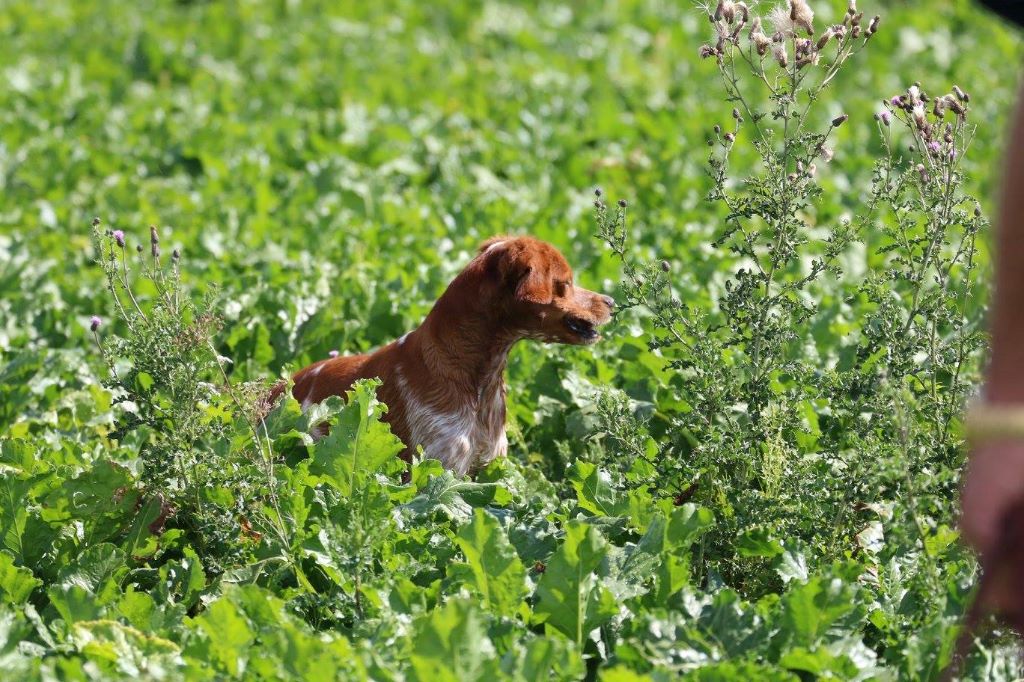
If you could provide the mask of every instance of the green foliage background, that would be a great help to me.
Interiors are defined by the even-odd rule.
[[[680,393],[647,347],[642,313],[623,315],[595,348],[517,346],[509,366],[511,461],[497,465],[476,483],[455,480],[426,463],[400,491],[361,471],[340,483],[316,464],[340,453],[326,450],[296,468],[288,488],[309,508],[289,550],[314,577],[255,571],[219,574],[179,535],[151,536],[147,506],[122,492],[137,483],[136,443],[108,439],[118,413],[100,382],[107,374],[86,327],[93,313],[112,320],[86,227],[94,215],[143,244],[147,224],[160,224],[166,250],[181,248],[183,278],[197,296],[217,287],[226,324],[218,340],[237,380],[273,377],[337,350],[368,350],[413,328],[483,238],[505,232],[534,234],[562,248],[584,286],[615,294],[620,266],[593,236],[592,187],[631,201],[635,255],[670,260],[679,298],[698,306],[721,287],[729,266],[710,245],[724,217],[707,202],[706,141],[713,125],[729,118],[714,66],[696,58],[709,24],[689,2],[639,1],[516,4],[491,2],[26,2],[2,0],[0,4],[0,429],[0,594],[0,661],[25,678],[322,676],[458,679],[600,675],[621,680],[691,674],[697,679],[931,678],[949,648],[973,578],[972,560],[951,543],[953,499],[928,552],[954,567],[939,614],[903,632],[900,619],[930,608],[866,581],[860,559],[809,567],[800,551],[748,534],[739,555],[760,557],[777,582],[746,590],[702,574],[690,547],[712,520],[710,510],[672,504],[678,490],[615,490],[592,460],[615,455],[614,445],[597,440],[593,386],[615,386],[654,414],[677,409]],[[977,136],[965,168],[973,191],[993,213],[1003,141],[1022,54],[1016,34],[968,2],[885,2],[883,30],[840,77],[821,115],[851,114],[835,140],[836,158],[820,172],[825,190],[815,216],[823,224],[858,210],[879,148],[872,116],[879,100],[918,80],[937,91],[956,83],[971,92]],[[976,650],[972,675],[1012,680],[1017,666],[997,635]],[[877,264],[869,245],[853,248],[845,268],[855,275]],[[374,492],[352,512],[351,483],[359,479]],[[348,547],[344,528],[365,526],[362,546]],[[838,19],[845,6],[821,7],[818,17]],[[367,586],[351,581],[368,569]]]

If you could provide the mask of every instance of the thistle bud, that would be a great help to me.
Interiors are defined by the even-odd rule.
[[[119,247],[124,248],[126,244],[124,232],[121,230],[114,230],[111,235]]]
[[[103,322],[99,316],[93,315],[90,320],[90,331],[96,332]]]
[[[880,15],[875,15],[872,19],[869,25],[867,30],[867,34],[869,37],[876,33],[878,29],[880,22]]]
[[[953,91],[956,97],[961,101],[966,103],[970,101],[969,95],[961,89],[958,85],[953,85]]]
[[[143,247],[141,244],[137,244],[136,249],[137,253],[140,254],[143,252]]]
[[[975,217],[979,217],[980,218],[982,214],[982,210],[980,204],[981,203],[976,203],[974,209],[974,213]]]
[[[619,199],[617,203],[620,208],[626,208],[627,206],[627,201],[624,199]]]
[[[602,195],[602,191],[600,187],[594,189],[594,193],[596,197],[601,197]]]
[[[740,113],[738,109],[737,108],[733,108],[732,113],[733,118],[735,119],[739,119],[740,117]]]
[[[833,30],[830,28],[825,30],[825,31],[822,35],[818,40],[816,44],[816,49],[820,50],[824,48],[832,37],[833,35]]]
[[[724,137],[725,140],[730,143],[734,142],[736,136],[732,133],[726,133]]]
[[[888,110],[880,112],[879,116],[882,123],[886,126],[890,126],[892,115]]]
[[[852,39],[856,39],[860,36],[861,32],[861,28],[858,24],[858,26],[853,26],[851,33]]]
[[[180,254],[179,250],[175,248],[175,249],[172,250],[172,258],[175,262],[176,261],[180,260]]]
[[[92,220],[92,226],[94,227],[98,227],[101,223],[101,219],[98,217],[94,217]]]
[[[844,113],[837,117],[832,120],[831,124],[834,129],[839,127],[848,120],[849,116]]]
[[[663,272],[669,272],[671,268],[670,263],[666,260],[662,260],[660,264],[660,266]]]
[[[716,124],[717,125],[714,125],[713,129],[716,134],[720,134],[721,133],[721,129],[720,125]]]

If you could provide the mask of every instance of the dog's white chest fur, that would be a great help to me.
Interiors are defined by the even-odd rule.
[[[444,400],[426,401],[412,394],[402,375],[398,373],[397,377],[406,405],[403,416],[410,436],[410,447],[421,445],[426,457],[440,460],[445,467],[460,475],[475,471],[498,457],[507,454],[507,439],[504,426],[505,408],[504,386],[500,383],[481,391],[477,400],[467,403],[445,404]]]

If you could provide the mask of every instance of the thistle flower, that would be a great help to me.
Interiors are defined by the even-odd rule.
[[[764,56],[767,52],[771,44],[771,40],[764,32],[762,26],[762,22],[760,17],[755,17],[751,26],[749,37],[755,48],[759,56]]]
[[[958,85],[953,85],[953,92],[957,98],[961,101],[966,103],[970,101],[969,95],[961,89]]]
[[[934,154],[938,154],[941,148],[940,143],[933,141],[928,143],[927,147],[930,153]]]
[[[124,248],[126,243],[125,240],[125,233],[121,230],[114,230],[112,233],[113,238],[119,247]]]
[[[883,124],[888,127],[890,125],[892,116],[890,112],[886,110],[879,113],[879,117]]]
[[[813,12],[805,0],[790,0],[790,11],[789,16],[795,26],[805,29],[809,35],[814,35],[813,22]]]
[[[717,54],[716,49],[710,46],[705,44],[700,47],[699,51],[699,55],[701,59],[705,59]]]
[[[890,101],[891,106],[898,108],[902,108],[903,103],[901,96],[893,96]]]
[[[826,29],[817,42],[816,49],[820,50],[824,48],[833,36],[833,30],[830,26],[830,28]]]
[[[330,350],[328,354],[330,358],[337,358],[340,354],[338,350]]]
[[[819,156],[825,163],[829,163],[833,159],[834,155],[833,151],[830,147],[826,146],[822,146],[819,150]]]
[[[96,332],[101,325],[102,324],[102,320],[99,316],[93,315],[90,320],[90,331]]]
[[[772,47],[772,54],[779,66],[785,68],[788,64],[788,59],[785,46],[782,42],[775,42]]]

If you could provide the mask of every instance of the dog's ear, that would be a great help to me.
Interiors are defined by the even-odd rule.
[[[547,269],[537,254],[532,253],[510,237],[493,237],[482,244],[478,251],[484,259],[484,268],[493,274],[492,276],[503,284],[516,300],[540,304],[550,303],[553,298],[553,286]]]
[[[553,288],[550,276],[543,270],[533,265],[528,265],[520,278],[515,291],[515,297],[519,300],[539,304],[550,304],[553,299]]]

